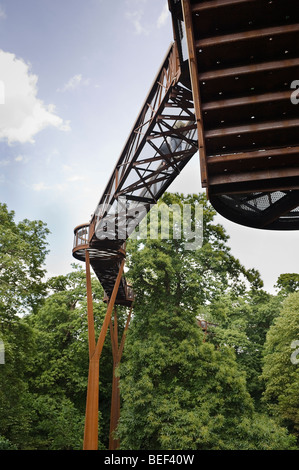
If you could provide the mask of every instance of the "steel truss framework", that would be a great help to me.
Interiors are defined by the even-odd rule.
[[[117,314],[114,309],[114,323],[112,323],[112,312],[116,305],[123,305],[130,308],[125,333],[129,325],[134,297],[133,291],[123,275],[125,259],[125,245],[127,239],[192,157],[198,151],[197,130],[192,94],[188,80],[187,62],[182,63],[175,42],[168,51],[135,124],[90,222],[76,227],[74,233],[73,257],[86,262],[90,359],[85,425],[84,449],[88,450],[97,449],[98,441],[99,362],[105,336],[110,324],[114,368],[113,373],[109,449],[116,449],[120,443],[113,436],[119,418],[119,397],[118,380],[115,376],[114,371],[120,361],[124,345],[125,335],[118,347]],[[104,288],[107,305],[107,312],[98,342],[95,342],[94,334],[90,265]]]
[[[191,90],[181,80],[184,75],[175,43],[169,50],[145,102],[102,196],[97,206],[90,223],[76,227],[73,254],[75,258],[85,261],[85,254],[88,249],[92,267],[108,297],[110,297],[121,260],[125,255],[124,246],[125,242],[148,212],[197,151],[198,147],[196,132],[197,129]],[[116,301],[126,305],[128,286],[123,278]]]

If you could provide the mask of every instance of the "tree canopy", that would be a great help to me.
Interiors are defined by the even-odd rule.
[[[47,236],[49,231],[43,221],[32,221],[26,220],[16,223],[14,219],[15,215],[13,211],[9,211],[5,204],[0,204],[0,322],[0,338],[5,348],[5,364],[1,365],[0,384],[0,421],[1,425],[0,434],[5,437],[3,446],[9,447],[9,441],[14,443],[11,445],[19,446],[30,427],[30,396],[27,382],[25,377],[32,353],[33,332],[21,318],[26,313],[36,312],[42,303],[46,291],[43,279],[45,272],[44,264],[47,251]]]
[[[197,250],[186,250],[184,239],[153,240],[149,238],[135,240],[129,247],[129,271],[137,296],[134,311],[134,318],[127,340],[124,361],[119,370],[123,404],[118,431],[122,449],[262,449],[276,449],[293,446],[293,440],[287,437],[287,432],[264,415],[255,413],[253,399],[245,385],[261,371],[254,362],[259,362],[265,334],[256,332],[255,342],[251,344],[250,330],[272,320],[256,315],[258,308],[255,304],[260,300],[259,307],[270,301],[269,296],[260,291],[262,283],[257,271],[245,269],[232,255],[226,243],[227,239],[222,227],[213,223],[215,213],[203,197],[196,196],[185,198],[178,195],[166,195],[162,203],[172,204],[173,202],[203,204],[203,245]],[[207,338],[199,326],[199,318],[212,319],[222,324],[215,327],[215,334]],[[265,433],[267,425],[271,432]],[[257,359],[255,349],[259,347]],[[243,359],[238,358],[242,350]]]
[[[265,383],[264,399],[274,414],[279,416],[281,421],[286,425],[299,437],[299,362],[297,358],[299,347],[299,292],[294,292],[287,297],[283,304],[280,314],[270,328],[267,334],[264,351],[264,364],[262,377]]]
[[[298,449],[298,370],[297,355],[299,293],[295,273],[281,275],[277,282],[278,295],[271,295],[264,291],[261,277],[256,269],[244,267],[229,249],[227,232],[215,220],[216,213],[203,195],[184,195],[167,193],[158,204],[180,208],[182,217],[184,204],[191,207],[190,233],[202,233],[201,246],[191,246],[178,218],[170,218],[170,237],[153,238],[137,235],[128,241],[126,277],[132,282],[137,297],[121,363],[116,372],[120,377],[121,415],[117,431],[121,449],[161,450],[166,449],[197,450],[224,449],[257,450]],[[5,364],[0,364],[0,449],[29,449],[40,450],[81,449],[83,440],[88,364],[88,340],[86,306],[86,288],[84,266],[72,265],[70,273],[46,279],[45,265],[48,229],[42,221],[15,221],[15,213],[0,203],[0,249],[1,253],[0,288],[0,337],[5,347]],[[108,447],[111,391],[113,363],[110,337],[108,333],[100,362],[100,376],[99,449]],[[103,289],[93,275],[92,284],[96,332],[100,331],[106,309],[103,299]],[[127,312],[125,307],[118,307],[118,320],[120,331],[124,328]],[[198,219],[198,206],[202,207],[203,217]],[[162,215],[158,215],[158,227],[163,223]],[[146,225],[150,229],[150,214]],[[202,320],[208,327],[203,329]]]

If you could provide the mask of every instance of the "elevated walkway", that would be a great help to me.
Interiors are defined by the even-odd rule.
[[[237,223],[251,227],[276,230],[293,230],[299,228],[299,107],[290,100],[299,76],[299,10],[297,0],[181,0],[169,0],[173,18],[186,29],[193,95],[197,117],[202,180],[210,201],[217,211],[225,217]]]
[[[188,65],[174,42],[169,49],[134,125],[90,222],[75,228],[74,237],[73,255],[77,260],[85,261],[87,249],[92,268],[104,288],[107,299],[111,296],[115,280],[122,260],[125,256],[125,242],[148,212],[197,151],[198,147],[193,99],[190,84]],[[132,290],[123,277],[117,295],[116,304],[131,305],[133,298]]]

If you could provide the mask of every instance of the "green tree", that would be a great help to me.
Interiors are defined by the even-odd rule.
[[[269,405],[272,412],[280,418],[297,437],[299,436],[299,366],[295,356],[299,348],[299,293],[297,292],[288,296],[284,303],[280,314],[268,332],[265,347],[265,353],[262,377],[265,382],[265,388],[264,399]]]
[[[5,347],[5,364],[0,365],[1,370],[0,379],[0,435],[21,449],[30,429],[32,416],[32,398],[29,392],[26,375],[32,356],[33,333],[30,327],[24,322],[23,315],[35,311],[42,302],[45,289],[43,279],[45,272],[44,263],[47,252],[47,236],[49,232],[44,223],[40,221],[30,221],[26,219],[16,224],[14,218],[16,214],[12,211],[8,211],[6,204],[0,204],[0,337]]]
[[[259,289],[263,284],[258,272],[253,269],[247,269],[232,255],[227,243],[229,238],[220,224],[215,224],[214,220],[216,213],[203,194],[184,197],[183,195],[166,193],[161,200],[158,205],[179,206],[183,215],[183,206],[189,205],[192,209],[191,214],[192,219],[191,224],[193,231],[200,230],[202,224],[202,246],[198,249],[189,250],[183,232],[180,237],[175,238],[175,219],[170,219],[170,237],[154,239],[149,237],[145,240],[139,236],[130,241],[128,247],[128,261],[129,271],[128,276],[132,278],[137,295],[144,302],[154,303],[158,297],[165,298],[177,305],[184,305],[194,311],[208,302],[221,297],[226,290],[238,295],[244,294],[249,285],[254,289]],[[203,207],[203,220],[197,220],[195,216],[195,209],[198,205]],[[148,219],[150,229],[150,215]]]
[[[224,447],[221,430],[231,421],[231,426],[240,420],[240,414],[245,408],[247,413],[252,412],[250,400],[244,385],[244,378],[237,372],[231,350],[217,351],[211,344],[203,343],[203,334],[188,311],[161,308],[150,311],[135,310],[134,321],[129,334],[125,352],[126,359],[120,370],[123,404],[119,428],[122,449],[215,449]],[[146,329],[143,321],[139,321],[141,316],[147,318]]]
[[[31,329],[24,325],[22,318],[11,324],[8,328],[6,324],[5,333],[1,335],[5,345],[5,364],[0,365],[0,434],[18,448],[23,448],[24,443],[27,439],[30,430],[32,417],[32,407],[31,409],[32,398],[29,391],[26,378],[26,374],[32,355],[33,335]]]
[[[14,445],[8,440],[7,439],[0,436],[0,451],[5,450],[17,450],[17,447]]]
[[[294,440],[288,436],[286,430],[278,426],[275,421],[254,412],[254,406],[246,387],[245,375],[238,366],[233,348],[226,346],[217,349],[213,344],[204,341],[204,336],[190,310],[155,303],[152,309],[144,309],[137,303],[132,324],[128,335],[124,361],[120,368],[122,404],[121,416],[118,431],[122,449],[153,450],[167,449],[180,450],[210,450],[289,449],[294,447]]]
[[[248,285],[257,292],[262,284],[256,270],[246,270],[231,254],[226,244],[227,238],[222,226],[214,224],[215,212],[202,196],[185,197],[167,194],[162,200],[168,204],[183,203],[202,204],[204,213],[203,242],[201,249],[193,251],[186,250],[184,239],[151,240],[134,240],[129,247],[129,275],[137,293],[133,321],[128,334],[124,360],[119,369],[122,398],[123,402],[118,432],[122,449],[204,449],[289,448],[294,444],[286,432],[265,418],[255,415],[253,402],[246,388],[245,373],[237,365],[235,348],[224,344],[219,347],[207,341],[198,325],[197,316],[208,308],[208,304],[220,299],[225,292],[235,297],[245,292]],[[266,426],[272,428],[271,432],[265,433]]]
[[[45,273],[44,263],[47,253],[47,236],[50,232],[42,221],[30,221],[26,219],[18,223],[14,221],[15,212],[8,210],[6,205],[0,203],[0,223],[1,227],[0,236],[0,312],[2,324],[10,321],[14,315],[27,313],[37,308],[45,293],[45,285],[43,281]]]
[[[275,286],[278,289],[279,293],[285,296],[289,295],[291,293],[295,292],[299,290],[299,274],[297,273],[285,273],[280,275]]]
[[[280,312],[281,306],[281,297],[271,295],[261,290],[251,290],[240,297],[236,297],[230,294],[224,295],[219,299],[212,301],[206,310],[206,319],[210,321],[212,325],[216,323],[216,327],[210,326],[209,331],[208,340],[217,346],[228,345],[234,349],[239,367],[245,372],[246,376],[247,388],[251,395],[255,400],[255,406],[260,407],[260,401],[264,388],[263,383],[260,378],[263,365],[263,353],[267,332]]]

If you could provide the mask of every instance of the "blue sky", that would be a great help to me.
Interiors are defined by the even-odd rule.
[[[0,0],[0,81],[5,85],[5,103],[0,105],[0,201],[7,203],[9,209],[15,211],[17,221],[24,218],[44,220],[52,232],[49,241],[51,251],[47,259],[48,275],[65,274],[71,270],[73,229],[78,224],[88,222],[117,160],[156,73],[172,40],[172,28],[166,0],[35,0]],[[253,230],[233,224],[219,216],[218,220],[224,225],[230,237],[232,252],[245,266],[259,269],[265,282],[265,287],[270,291],[280,272],[298,272],[297,233],[278,233]],[[198,154],[191,161],[168,190],[186,192],[201,192]]]

